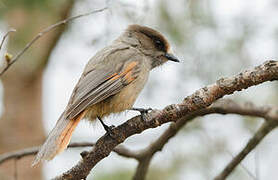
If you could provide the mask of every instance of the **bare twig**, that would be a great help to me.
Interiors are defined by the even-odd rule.
[[[10,33],[15,32],[16,32],[16,29],[11,29],[7,32],[6,33],[5,35],[4,35],[0,44],[0,52],[1,50],[3,45],[6,38],[7,38]]]
[[[246,166],[241,163],[239,165],[248,175],[248,176],[254,180],[257,180],[256,176],[254,175],[253,174]],[[225,150],[232,158],[236,158],[235,157],[230,151],[226,150]]]
[[[278,124],[278,117],[276,121],[266,121],[262,126],[249,141],[247,144],[239,154],[232,159],[232,160],[216,178],[215,176],[215,180],[225,180],[243,159],[260,143],[263,138],[275,128],[276,128]]]
[[[240,163],[239,165],[247,174],[251,179],[256,180],[255,174],[254,176],[253,174],[244,164]],[[206,142],[212,142],[214,141],[212,137],[210,137],[210,135],[204,131],[201,132],[205,135],[203,136],[209,140]],[[224,151],[233,158],[235,157],[232,152],[225,148],[224,147]],[[211,143],[207,143],[207,145],[211,145]],[[276,108],[277,107],[274,107],[270,109]],[[241,110],[244,110],[244,106],[243,109]],[[260,107],[263,108],[265,107]]]
[[[32,148],[27,148],[23,150],[11,152],[3,154],[0,157],[0,164],[1,164],[10,159],[20,159],[22,157],[30,155],[35,155],[37,152],[39,148],[40,147],[30,147]]]
[[[56,31],[53,34],[50,41],[48,41],[48,45],[42,53],[40,57],[40,60],[36,68],[35,67],[32,75],[29,76],[33,77],[37,77],[38,75],[36,74],[40,74],[44,69],[49,61],[50,58],[49,58],[52,52],[60,38],[63,33],[64,33],[68,26],[67,25],[57,27]],[[67,0],[61,7],[59,14],[60,14],[60,19],[63,20],[69,18],[75,2],[75,0]]]
[[[153,156],[156,152],[161,151],[166,143],[173,137],[177,134],[180,129],[193,119],[199,116],[203,116],[209,114],[217,113],[218,114],[232,114],[245,115],[257,117],[268,118],[270,113],[276,107],[264,106],[260,107],[256,106],[250,102],[248,102],[241,104],[236,103],[229,99],[223,99],[216,102],[209,107],[195,112],[191,114],[185,116],[176,122],[171,124],[169,128],[156,140],[150,145],[140,153],[139,153],[141,157],[138,164],[136,171],[133,178],[135,180],[139,179],[144,180],[147,172],[145,168],[149,166],[147,163],[150,163]]]
[[[158,110],[150,112],[148,115],[149,116],[147,121],[143,121],[139,116],[133,117],[121,125],[113,129],[114,134],[113,138],[107,134],[101,137],[96,143],[93,149],[86,154],[79,163],[68,171],[57,177],[54,179],[85,179],[92,169],[99,161],[108,156],[113,149],[127,138],[135,134],[140,133],[146,129],[150,128],[154,128],[168,122],[175,122],[185,116],[206,108],[218,99],[224,96],[247,88],[267,81],[278,80],[278,61],[268,61],[263,64],[251,70],[245,71],[235,76],[219,79],[216,83],[203,88],[197,91],[193,94],[184,99],[183,103],[170,105],[159,111]]]
[[[32,45],[33,44],[44,35],[54,29],[60,26],[61,25],[65,24],[78,18],[79,18],[93,14],[100,12],[101,12],[107,9],[106,7],[101,9],[96,10],[86,13],[71,17],[64,20],[58,22],[50,26],[49,26],[40,32],[27,44],[26,45],[17,55],[12,58],[12,59],[0,73],[0,76],[2,76],[6,70],[22,56]]]
[[[0,165],[5,162],[11,159],[13,159],[17,160],[23,157],[31,155],[36,155],[39,150],[40,147],[30,147],[32,148],[28,148],[12,152],[7,153],[0,155]],[[113,150],[113,151],[119,155],[130,158],[131,157],[136,159],[136,158],[138,155],[130,150],[121,145],[120,145]],[[95,145],[95,143],[87,142],[83,142],[79,143],[72,143],[67,147],[71,148],[90,147]]]

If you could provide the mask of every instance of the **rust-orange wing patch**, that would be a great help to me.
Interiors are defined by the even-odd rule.
[[[132,71],[137,67],[138,63],[137,61],[133,61],[131,62],[125,67],[124,68],[122,72],[120,73],[115,73],[108,78],[106,79],[116,80],[120,78],[123,78],[124,81],[128,83],[132,82],[136,77]]]
[[[133,81],[138,77],[140,70],[139,61],[130,61],[123,65],[123,68],[116,73],[111,73],[111,75],[106,74],[106,78],[103,78],[103,79],[98,85],[91,89],[86,87],[86,89],[91,90],[85,93],[83,92],[84,95],[79,97],[74,103],[69,106],[66,113],[66,117],[70,119],[74,118],[75,117],[89,106],[90,106],[99,102],[109,97],[118,93],[127,85]],[[90,84],[90,82],[87,83]]]

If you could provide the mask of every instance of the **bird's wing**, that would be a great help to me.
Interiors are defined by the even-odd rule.
[[[68,106],[65,113],[67,119],[72,119],[88,107],[101,101],[111,96],[116,94],[122,90],[125,86],[132,82],[138,77],[140,70],[140,61],[135,58],[130,58],[130,60],[125,61],[121,61],[116,65],[117,67],[111,66],[113,67],[102,66],[98,66],[98,68],[93,68],[81,77],[75,89],[71,98]]]

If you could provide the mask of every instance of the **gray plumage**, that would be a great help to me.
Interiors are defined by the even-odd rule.
[[[84,117],[92,121],[95,120],[97,116],[102,117],[132,108],[135,101],[147,81],[150,70],[155,67],[160,65],[169,60],[177,61],[177,59],[169,53],[170,48],[166,39],[158,32],[148,27],[136,25],[131,25],[126,31],[109,46],[96,53],[94,57],[90,59],[73,91],[68,104],[45,142],[42,146],[35,159],[33,165],[37,164],[40,160],[50,160],[66,148],[70,140],[72,133],[80,120]]]

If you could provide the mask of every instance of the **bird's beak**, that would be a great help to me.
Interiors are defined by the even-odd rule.
[[[165,53],[165,55],[164,55],[168,60],[176,62],[180,62],[177,57],[176,57],[171,53]]]

